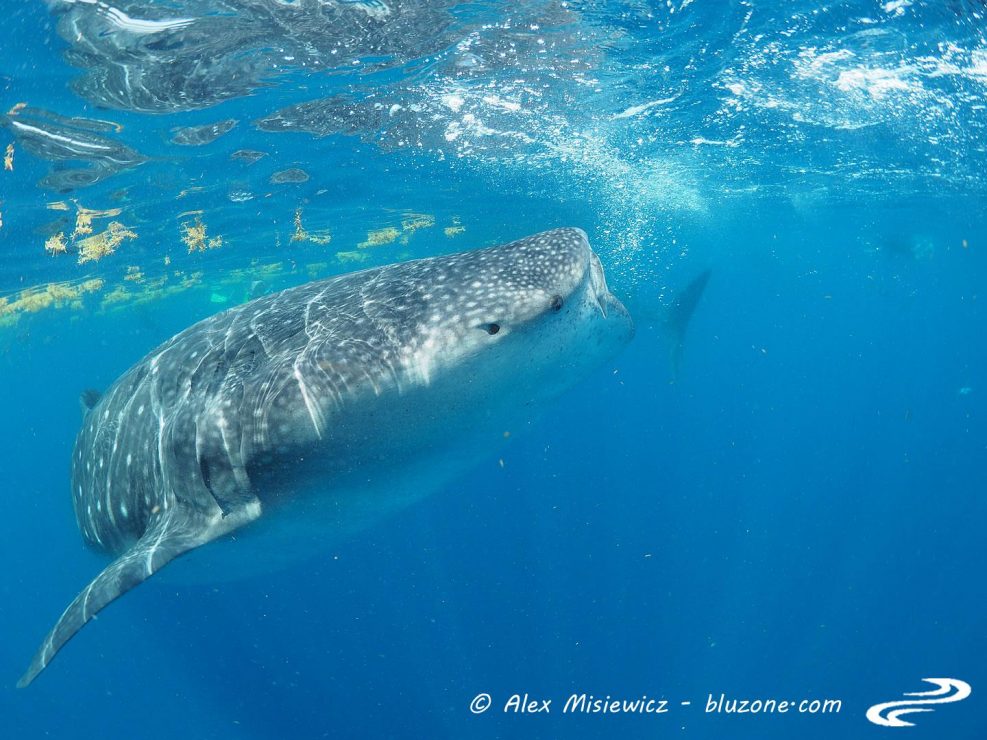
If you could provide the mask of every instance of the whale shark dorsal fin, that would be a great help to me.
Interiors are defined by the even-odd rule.
[[[85,390],[80,394],[79,401],[84,416],[98,403],[102,396],[102,391],[90,388]]]
[[[105,606],[145,580],[175,558],[255,519],[260,515],[260,503],[251,504],[225,516],[219,511],[208,514],[178,502],[169,509],[155,516],[142,537],[128,550],[106,567],[70,604],[46,637],[27,670],[17,683],[18,689],[29,685],[68,641]]]

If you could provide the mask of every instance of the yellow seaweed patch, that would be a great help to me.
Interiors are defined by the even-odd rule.
[[[72,235],[71,234],[73,240],[82,235],[92,234],[92,216],[89,214],[81,211],[77,213],[75,226]]]
[[[190,288],[201,284],[204,273],[203,271],[197,271],[188,275],[184,276],[180,284],[184,288]]]
[[[420,229],[435,227],[435,217],[428,214],[408,214],[402,221],[402,232],[401,243],[407,245],[414,232]]]
[[[368,255],[365,253],[358,251],[341,251],[336,253],[336,259],[343,263],[359,263],[367,261]]]
[[[171,276],[165,274],[135,285],[140,285],[139,289],[134,289],[121,284],[104,294],[100,309],[107,310],[116,310],[131,306],[142,305],[178,294],[202,284],[203,272],[197,272],[187,275],[180,271],[175,271]],[[170,277],[176,278],[178,282],[171,282]]]
[[[54,201],[46,204],[47,209],[51,210],[64,211],[69,211],[69,205],[64,201]]]
[[[303,241],[307,239],[308,235],[303,226],[301,218],[302,210],[303,209],[299,208],[295,210],[294,221],[295,230],[290,239],[291,242],[299,241]]]
[[[117,286],[103,295],[101,306],[105,308],[114,304],[124,303],[128,302],[133,298],[133,294],[128,289],[121,285]]]
[[[185,221],[181,225],[181,229],[182,235],[181,240],[188,248],[188,254],[198,251],[203,252],[209,249],[213,249],[221,247],[223,243],[222,236],[208,238],[206,225],[202,220],[201,215],[197,215],[194,222]]]
[[[78,242],[79,256],[78,263],[82,264],[92,261],[97,261],[113,253],[125,239],[136,239],[138,235],[119,222],[114,221],[110,223],[105,231],[86,238]]]
[[[408,214],[402,221],[402,230],[406,232],[413,232],[420,229],[434,227],[436,221],[434,215],[424,214]]]
[[[117,285],[104,285],[103,279],[93,279],[79,283],[55,283],[33,287],[7,297],[0,297],[0,327],[13,325],[26,313],[34,313],[50,308],[83,309],[83,299],[86,294],[101,291],[99,310],[105,312],[122,310],[159,300],[205,285],[203,271],[188,273],[181,270],[166,272],[151,278],[136,279],[137,275],[144,275],[138,266],[131,266]],[[210,292],[205,293],[211,298],[214,293],[229,295],[232,302],[240,302],[251,298],[252,285],[255,281],[282,278],[289,275],[306,274],[311,278],[331,271],[331,263],[325,262],[296,265],[294,261],[262,264],[255,260],[247,267],[229,271],[218,280],[209,283]],[[362,262],[368,259],[367,253],[354,251],[340,253],[339,260]]]
[[[434,227],[436,222],[435,216],[430,214],[409,214],[402,222],[402,228],[407,231],[412,231],[420,229]]]
[[[266,264],[262,264],[254,259],[249,267],[232,270],[226,273],[227,279],[224,283],[234,284],[266,278],[271,278],[279,276],[285,273],[284,263],[280,261]]]
[[[58,232],[58,233],[48,238],[45,243],[44,247],[46,251],[53,255],[58,254],[65,253],[67,249],[66,241],[64,232]]]
[[[103,210],[90,209],[83,206],[76,202],[77,213],[75,227],[71,237],[74,241],[77,237],[93,233],[92,222],[94,218],[110,218],[119,216],[122,211],[118,208]]]
[[[386,227],[369,231],[365,241],[357,244],[358,248],[362,249],[390,244],[397,240],[401,233],[396,227]]]
[[[297,208],[294,215],[294,223],[295,229],[290,239],[291,242],[304,241],[309,241],[316,244],[328,244],[332,238],[328,230],[324,230],[315,232],[308,232],[304,227],[302,223],[302,208]]]
[[[11,108],[8,112],[8,116],[16,116],[21,110],[27,106],[27,102],[20,102],[11,107]]]
[[[4,169],[7,171],[13,171],[14,167],[14,143],[9,143],[6,148],[4,158]]]
[[[459,217],[453,217],[451,225],[444,228],[444,233],[447,238],[452,238],[464,232],[466,228],[461,225]]]
[[[13,297],[0,297],[0,324],[8,325],[17,321],[23,313],[35,313],[51,307],[57,308],[68,307],[75,309],[81,308],[83,295],[101,290],[104,285],[103,279],[92,279],[78,283],[65,282],[51,283],[22,290]]]

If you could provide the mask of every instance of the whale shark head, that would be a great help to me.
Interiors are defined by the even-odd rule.
[[[591,248],[585,233],[579,228],[561,228],[495,247],[438,259],[427,296],[431,319],[419,325],[418,340],[409,343],[405,366],[427,384],[443,372],[466,371],[471,379],[469,393],[483,396],[483,382],[506,385],[508,392],[527,395],[530,401],[559,394],[618,352],[633,337],[634,323],[622,303],[608,290],[601,261]],[[504,387],[494,391],[503,395]]]

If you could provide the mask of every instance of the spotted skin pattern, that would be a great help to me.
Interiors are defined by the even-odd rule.
[[[500,342],[558,310],[569,295],[585,290],[619,306],[606,289],[599,262],[582,231],[566,227],[487,249],[390,265],[310,283],[246,303],[203,320],[158,347],[116,381],[86,415],[72,458],[72,494],[77,521],[86,543],[118,558],[77,596],[46,639],[19,685],[28,685],[60,649],[101,608],[176,557],[259,518],[267,502],[253,481],[301,451],[315,450],[335,433],[334,423],[352,407],[429,387],[436,377],[462,367]]]

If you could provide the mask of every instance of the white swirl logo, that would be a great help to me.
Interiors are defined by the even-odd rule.
[[[971,695],[972,690],[969,684],[961,680],[950,678],[926,678],[921,680],[939,687],[928,691],[904,693],[905,697],[931,697],[915,699],[894,701],[878,704],[869,708],[866,714],[868,720],[878,725],[890,727],[899,727],[914,726],[914,723],[898,719],[901,715],[919,712],[930,712],[934,710],[926,706],[962,701]]]

